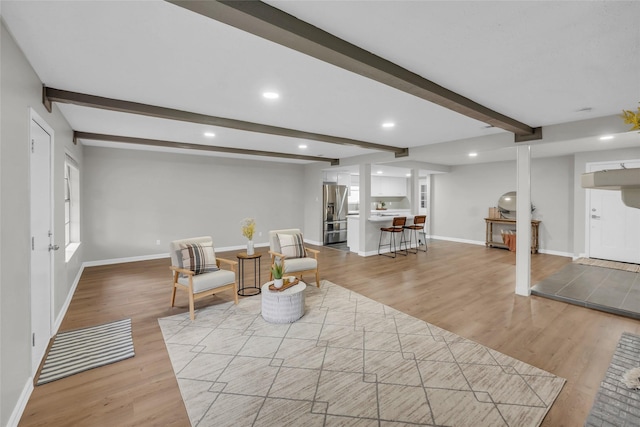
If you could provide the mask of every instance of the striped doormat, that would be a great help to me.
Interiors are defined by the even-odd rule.
[[[48,353],[36,385],[48,383],[80,372],[126,359],[134,356],[134,350],[131,332],[131,318],[92,327],[58,333]]]
[[[614,269],[632,272],[636,273],[640,272],[640,265],[631,263],[613,261],[591,258],[579,258],[574,261],[574,263],[585,265]]]

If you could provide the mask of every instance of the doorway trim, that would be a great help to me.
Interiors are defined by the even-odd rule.
[[[29,121],[27,146],[27,150],[29,157],[29,195],[31,203],[32,184],[31,177],[32,159],[31,155],[32,125],[34,123],[41,127],[50,137],[49,156],[49,192],[50,196],[49,207],[49,225],[51,233],[50,242],[54,241],[54,227],[55,223],[54,208],[55,203],[54,196],[54,161],[55,133],[53,129],[33,108],[29,107]],[[53,297],[54,283],[54,251],[49,251],[49,272],[48,295],[49,310],[48,323],[48,334],[47,341],[49,341],[53,335],[54,315],[54,301]],[[31,293],[33,289],[32,276],[32,266],[33,252],[30,250],[29,269],[30,313],[31,311],[30,322],[33,319],[33,299]],[[35,376],[38,368],[46,354],[46,347],[43,355],[37,355],[40,359],[39,364],[34,364],[34,354],[35,348],[31,345],[31,375]],[[30,228],[30,239],[33,235],[31,214],[32,207],[30,202],[29,214]],[[33,337],[34,329],[34,324],[30,323],[30,331]]]

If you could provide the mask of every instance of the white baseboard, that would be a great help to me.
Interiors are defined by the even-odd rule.
[[[72,299],[81,277],[84,270],[84,264],[82,264],[76,276],[65,301],[54,323],[52,333],[52,337],[56,335],[61,324],[68,309]]]
[[[130,257],[110,259],[103,260],[89,261],[83,262],[82,266],[83,270],[86,267],[98,266],[116,264],[122,263],[142,261],[149,260],[165,258],[169,258],[169,253],[163,253],[161,254],[146,255],[140,256]]]
[[[539,249],[539,253],[547,254],[552,255],[565,257],[569,257],[573,259],[576,259],[572,253],[550,250],[543,249]]]
[[[429,236],[429,238],[437,240],[442,240],[463,243],[478,245],[485,246],[485,241],[477,241],[464,239],[454,238],[442,236]],[[539,253],[565,257],[570,257],[576,259],[572,253],[565,252],[552,250],[543,249],[539,249]]]
[[[471,244],[485,246],[485,242],[483,241],[479,241],[464,239],[463,239],[441,236],[432,235],[428,237],[431,239],[438,240],[452,241],[453,242]]]
[[[25,409],[31,394],[34,388],[33,383],[34,378],[30,376],[27,381],[8,421],[7,427],[17,427],[23,413]]]
[[[118,258],[83,262],[82,268],[87,267],[98,266],[116,264],[142,261],[166,258],[170,258],[170,253],[162,253],[160,254],[154,254],[130,257]],[[237,246],[221,247],[216,247],[215,252],[239,251],[246,250],[246,245],[235,245]],[[259,244],[255,244],[255,247],[268,247],[270,243],[261,243]]]

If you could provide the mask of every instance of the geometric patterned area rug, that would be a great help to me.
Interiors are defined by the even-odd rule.
[[[608,369],[596,395],[594,402],[585,426],[591,427],[602,426],[630,427],[640,426],[640,390],[627,387],[622,380],[624,373],[633,368],[640,368],[640,336],[625,332],[620,338]]]
[[[613,261],[591,258],[579,258],[572,262],[574,262],[578,264],[587,265],[620,270],[632,272],[640,272],[640,265],[631,263]]]
[[[321,289],[312,284],[305,290],[305,316],[292,324],[269,324],[261,318],[261,297],[242,298],[237,306],[230,302],[197,310],[195,321],[190,321],[188,312],[158,320],[192,426],[396,426],[405,425],[432,426],[539,426],[566,381],[556,376],[396,310],[327,281],[322,281]]]
[[[120,361],[135,356],[131,332],[131,319],[124,319],[118,321],[92,327],[58,333],[48,353],[36,385],[40,385],[82,372],[90,369]]]

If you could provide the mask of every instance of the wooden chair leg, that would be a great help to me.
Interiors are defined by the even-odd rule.
[[[175,303],[176,290],[177,286],[176,284],[178,280],[178,272],[174,272],[173,277],[173,285],[171,301],[171,307],[174,307]]]
[[[190,320],[191,318],[192,322],[195,318],[194,309],[194,298],[193,293],[190,293],[189,298]]]
[[[320,284],[319,273],[317,269],[315,274],[316,280],[316,284],[318,288],[320,288]]]
[[[189,276],[189,298],[190,318],[192,322],[195,318],[194,309],[194,302],[193,285],[192,276]]]
[[[237,306],[238,302],[238,286],[237,282],[235,282],[234,291],[234,297],[235,303]]]
[[[174,282],[173,287],[171,301],[171,307],[174,307],[175,303],[176,289],[176,285]]]

